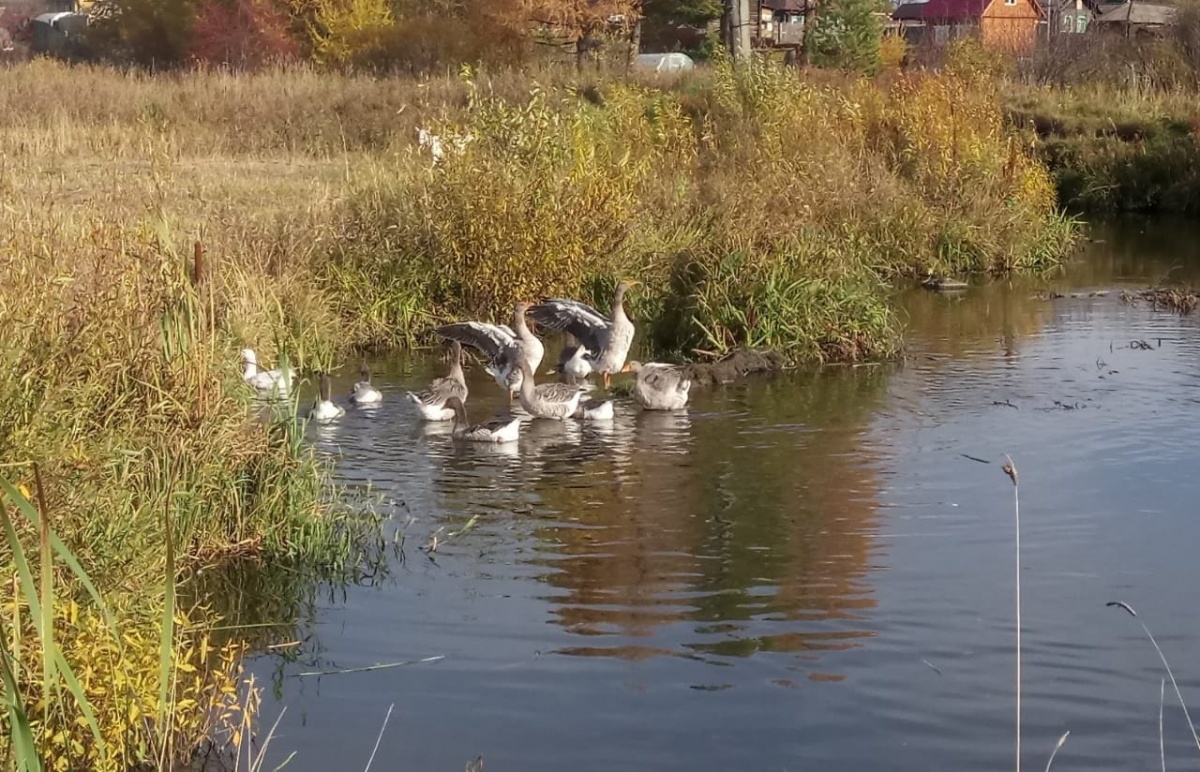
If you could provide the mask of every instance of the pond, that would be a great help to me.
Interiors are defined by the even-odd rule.
[[[294,753],[288,770],[364,769],[391,707],[372,769],[457,770],[481,754],[488,770],[904,770],[1012,768],[1015,742],[1014,486],[1000,469],[1007,452],[1019,470],[1022,550],[1024,764],[1042,770],[1059,736],[1071,731],[1054,770],[1158,769],[1161,662],[1135,619],[1105,602],[1126,601],[1153,631],[1176,672],[1183,695],[1200,705],[1200,616],[1194,613],[1200,501],[1200,324],[1196,318],[1121,302],[1120,289],[1200,276],[1200,232],[1194,226],[1131,220],[1099,228],[1062,277],[989,283],[958,294],[909,291],[899,300],[907,317],[906,358],[887,365],[804,370],[697,391],[686,413],[649,415],[622,401],[611,424],[527,422],[513,447],[464,447],[451,441],[447,426],[421,426],[402,394],[445,370],[442,361],[389,358],[374,365],[385,403],[374,413],[351,409],[339,423],[312,431],[319,449],[336,457],[339,483],[380,494],[389,529],[404,529],[404,554],[380,580],[323,597],[295,662],[263,655],[251,667],[278,688],[265,698],[263,732],[287,706],[265,758],[268,770]],[[1195,765],[1197,750],[1168,681],[1164,721],[1167,763]],[[477,365],[468,373],[474,419],[505,406],[506,397]],[[402,666],[316,677],[298,674],[398,663]],[[440,545],[430,557],[419,549],[437,532]],[[333,383],[343,396],[354,378]],[[1042,288],[1068,295],[1045,300]]]

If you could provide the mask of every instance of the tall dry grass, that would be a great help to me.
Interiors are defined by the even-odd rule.
[[[165,212],[176,243],[202,236],[231,271],[250,271],[238,285],[283,293],[292,343],[306,342],[323,358],[338,345],[402,343],[448,315],[504,316],[515,296],[572,292],[603,303],[618,274],[635,272],[650,280],[637,311],[659,347],[685,350],[753,344],[794,348],[810,359],[887,355],[897,339],[884,281],[899,274],[1037,269],[1057,262],[1072,231],[1054,215],[1053,193],[1042,170],[1004,127],[998,107],[978,74],[816,82],[762,61],[740,73],[726,63],[685,78],[640,83],[605,73],[587,78],[559,69],[414,80],[321,73],[305,67],[248,75],[191,72],[161,78],[80,67],[68,73],[46,63],[4,74],[13,81],[0,98],[20,114],[3,136],[34,166],[56,168],[56,176],[9,171],[9,187],[26,196],[65,197],[127,220]],[[413,148],[416,126],[477,137],[462,157],[436,169]],[[247,336],[273,325],[238,322],[272,304],[232,292],[244,306],[231,323]]]
[[[193,594],[185,605],[170,601],[177,581],[184,592],[200,569],[217,570],[231,557],[296,562],[306,569],[335,571],[356,561],[370,526],[327,505],[324,474],[289,422],[264,424],[251,420],[235,352],[252,344],[271,362],[282,349],[309,366],[332,358],[329,331],[338,321],[299,269],[287,241],[290,207],[250,206],[272,200],[293,181],[254,170],[255,182],[226,173],[239,165],[227,159],[182,159],[173,135],[152,123],[78,122],[58,100],[42,103],[27,90],[25,108],[3,128],[5,205],[0,208],[0,468],[15,485],[42,491],[39,510],[53,513],[55,533],[105,597],[108,614],[100,613],[73,573],[41,570],[39,583],[54,574],[54,602],[35,609],[32,596],[15,582],[0,582],[0,612],[4,640],[42,640],[8,652],[7,703],[23,707],[40,765],[51,769],[167,767],[184,759],[216,727],[234,690],[244,637],[212,634],[220,619],[211,598]],[[41,536],[29,520],[13,518],[13,536],[0,545],[0,566],[7,578],[23,561],[14,544],[37,545]],[[80,701],[35,665],[43,650],[56,650],[77,676]],[[208,245],[207,265],[199,282],[193,274],[192,242],[199,237]],[[18,69],[1,72],[21,92],[32,72]],[[93,722],[81,722],[78,703],[90,706]],[[7,737],[15,711],[0,720]],[[72,71],[48,69],[67,82]]]

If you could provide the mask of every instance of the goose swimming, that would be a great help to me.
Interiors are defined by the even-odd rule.
[[[675,365],[654,362],[643,364],[632,360],[629,364],[629,369],[636,373],[634,396],[643,408],[651,410],[680,410],[688,403],[691,380],[685,376],[683,368]]]
[[[256,353],[252,348],[246,348],[242,350],[243,374],[243,380],[259,392],[272,393],[280,397],[286,397],[290,390],[294,374],[293,370],[285,364],[279,369],[267,371],[259,371]]]
[[[463,401],[456,396],[451,396],[445,405],[452,410],[454,417],[454,424],[451,434],[454,439],[478,442],[500,443],[516,441],[519,435],[520,419],[510,415],[506,418],[496,418],[480,424],[470,424]]]
[[[382,394],[370,383],[371,375],[365,361],[360,361],[360,380],[354,384],[349,399],[352,403],[360,405],[379,404],[382,400]]]
[[[439,327],[434,331],[443,337],[474,347],[488,357],[489,361],[486,367],[499,386],[507,391],[511,403],[521,385],[522,371],[517,365],[518,358],[526,361],[532,370],[536,370],[544,356],[544,344],[529,328],[525,318],[530,305],[522,302],[517,304],[514,311],[512,327],[475,321],[450,324]]]
[[[455,414],[453,408],[446,404],[453,397],[465,402],[468,392],[461,364],[462,356],[462,349],[458,341],[452,341],[451,346],[452,363],[447,376],[434,379],[425,390],[417,392],[407,392],[407,399],[416,405],[421,418],[426,421],[442,421],[451,420]]]
[[[327,374],[322,372],[319,381],[319,397],[309,414],[309,418],[321,424],[328,423],[344,415],[345,410],[331,401],[331,396],[330,382]]]
[[[614,419],[614,404],[612,400],[591,399],[580,402],[572,418],[585,420],[608,421]]]
[[[619,282],[616,288],[610,316],[606,318],[591,307],[579,301],[558,298],[546,299],[529,309],[530,316],[539,324],[551,329],[566,331],[579,341],[579,346],[573,349],[564,348],[560,360],[560,368],[564,373],[577,377],[585,377],[592,372],[602,373],[605,389],[610,387],[612,373],[625,371],[624,365],[635,334],[635,327],[624,311],[623,301],[628,290],[641,282],[626,279]]]
[[[578,408],[583,391],[582,387],[561,383],[550,383],[537,385],[534,380],[534,374],[527,361],[519,358],[518,363],[523,375],[518,396],[521,405],[531,416],[560,420],[573,416]]]

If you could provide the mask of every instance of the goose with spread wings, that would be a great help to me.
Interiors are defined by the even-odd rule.
[[[485,355],[489,360],[486,368],[500,386],[508,392],[511,403],[521,386],[522,371],[518,364],[519,360],[525,360],[533,371],[540,365],[544,355],[544,347],[540,339],[530,331],[525,319],[530,304],[518,303],[515,308],[512,327],[474,321],[456,323],[440,326],[435,330],[440,336],[471,346]]]
[[[580,342],[576,347],[565,347],[559,361],[559,370],[567,375],[578,378],[597,372],[602,374],[605,388],[611,386],[611,374],[624,371],[625,362],[635,334],[635,327],[624,311],[623,301],[628,290],[640,283],[634,280],[623,280],[616,287],[611,313],[607,318],[591,307],[579,301],[559,298],[547,299],[529,309],[530,316],[539,324],[548,328],[567,332]]]

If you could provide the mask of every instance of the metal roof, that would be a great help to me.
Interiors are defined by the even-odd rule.
[[[1139,2],[1128,2],[1106,11],[1095,20],[1098,23],[1104,23],[1117,22],[1148,26],[1159,26],[1173,24],[1178,9],[1169,6]]]

